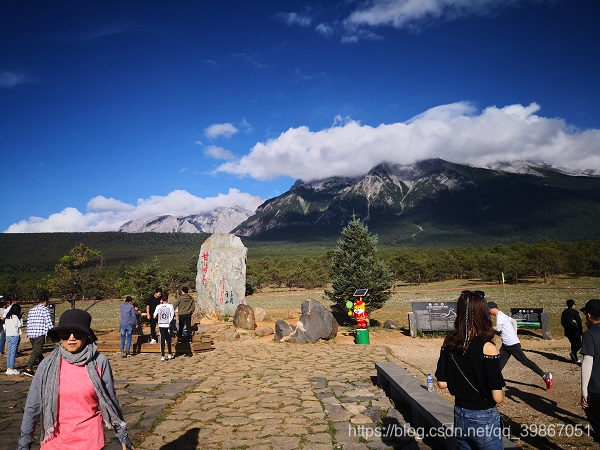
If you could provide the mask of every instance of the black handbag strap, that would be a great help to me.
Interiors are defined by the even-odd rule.
[[[455,359],[453,354],[451,352],[450,354],[451,358],[460,372],[464,378],[472,388],[476,391],[479,396],[483,399],[490,405],[495,408],[497,405],[491,403],[487,398],[483,396],[477,388],[473,385],[469,379],[465,374]]]

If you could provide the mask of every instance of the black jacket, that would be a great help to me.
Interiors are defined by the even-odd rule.
[[[565,336],[577,336],[582,335],[582,323],[581,318],[579,313],[576,309],[572,308],[567,308],[562,312],[561,319],[561,324],[565,331]]]

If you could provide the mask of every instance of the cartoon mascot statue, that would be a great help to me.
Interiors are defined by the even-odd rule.
[[[355,317],[357,324],[356,329],[366,329],[369,323],[369,318],[365,308],[364,300],[360,299],[353,303],[348,301],[347,305],[349,309],[348,315],[352,317],[353,316]]]

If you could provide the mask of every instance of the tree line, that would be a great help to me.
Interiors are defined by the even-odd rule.
[[[545,237],[534,244],[519,242],[509,245],[496,245],[485,247],[444,248],[429,249],[381,248],[376,255],[389,269],[393,275],[392,287],[399,284],[416,285],[451,279],[477,279],[500,282],[515,283],[526,277],[537,277],[546,280],[560,274],[575,276],[600,276],[600,241],[560,242]],[[101,252],[80,243],[59,260],[51,273],[26,271],[22,272],[0,273],[0,293],[6,297],[23,300],[38,298],[42,293],[73,302],[82,299],[116,298],[131,295],[140,301],[150,295],[156,286],[175,293],[183,286],[195,287],[197,255],[177,265],[167,265],[157,257],[148,262],[130,265],[123,262],[113,267],[107,267]],[[247,294],[266,288],[308,289],[327,288],[334,279],[333,267],[339,252],[339,247],[316,256],[294,255],[290,256],[247,258]]]

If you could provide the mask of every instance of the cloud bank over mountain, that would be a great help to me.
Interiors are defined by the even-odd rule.
[[[330,128],[314,131],[304,126],[289,129],[273,139],[255,144],[246,155],[238,159],[224,147],[212,146],[207,150],[213,158],[226,161],[217,167],[214,174],[224,173],[265,181],[285,177],[310,181],[336,176],[356,176],[364,174],[379,163],[409,164],[429,158],[438,158],[457,163],[485,166],[500,162],[525,161],[547,164],[570,171],[590,170],[600,174],[600,129],[580,129],[559,118],[550,118],[539,115],[540,107],[536,102],[526,106],[516,104],[503,107],[491,106],[479,111],[470,102],[457,102],[432,108],[404,122],[371,126],[349,118],[336,117]],[[264,200],[257,196],[231,188],[228,193],[212,197],[200,198],[184,190],[175,190],[165,196],[152,196],[132,204],[100,195],[89,200],[85,213],[70,206],[46,218],[32,217],[9,226],[4,232],[51,232],[116,231],[126,221],[164,215],[179,217],[206,212],[221,207],[240,205],[254,211]],[[237,129],[229,124],[216,124],[206,133],[213,138],[228,137]]]
[[[152,196],[147,199],[139,199],[135,205],[125,203],[115,199],[98,196],[90,200],[87,205],[87,211],[82,213],[76,208],[68,207],[57,213],[51,215],[47,218],[33,217],[11,225],[5,232],[12,233],[69,232],[89,232],[116,231],[127,221],[138,219],[145,219],[156,216],[171,215],[178,217],[207,212],[222,207],[230,207],[241,204],[251,210],[254,210],[264,201],[260,198],[231,188],[227,194],[221,194],[215,197],[200,198],[182,190],[174,191],[165,196]]]
[[[356,176],[364,173],[380,162],[407,164],[424,159],[439,158],[453,162],[483,165],[504,161],[525,160],[544,163],[569,170],[591,169],[600,172],[600,129],[583,130],[570,125],[560,118],[548,118],[537,114],[541,108],[536,102],[526,106],[518,104],[503,107],[491,106],[479,112],[470,102],[457,102],[432,108],[404,122],[370,126],[348,118],[337,118],[331,128],[315,131],[303,126],[289,129],[274,139],[256,144],[249,153],[238,160],[227,162],[219,166],[216,171],[263,180],[286,176],[307,181],[335,176]]]

